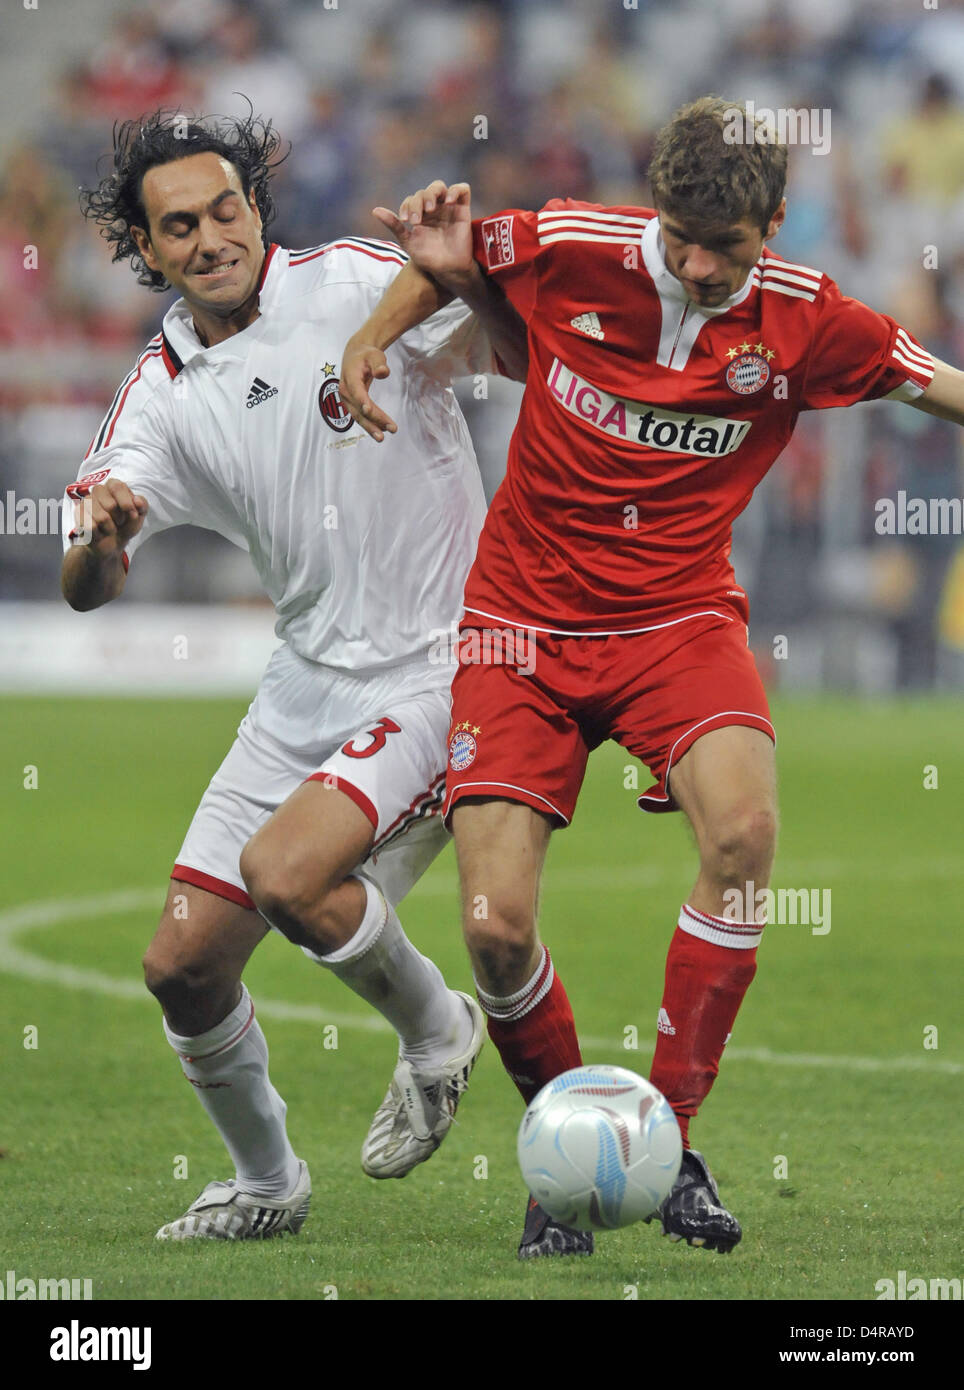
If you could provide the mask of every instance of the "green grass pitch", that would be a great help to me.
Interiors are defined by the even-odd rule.
[[[782,828],[774,886],[831,890],[831,931],[775,922],[766,932],[758,970],[712,1092],[693,1130],[746,1234],[731,1258],[669,1245],[651,1225],[600,1235],[593,1260],[516,1262],[515,1251],[525,1199],[514,1156],[520,1103],[488,1046],[445,1146],[404,1181],[374,1182],[360,1172],[358,1149],[394,1066],[393,1038],[352,994],[275,935],[257,951],[246,977],[270,1044],[272,1077],[287,1101],[291,1138],[313,1173],[313,1209],[300,1237],[242,1245],[157,1245],[154,1229],[183,1211],[210,1178],[231,1176],[228,1160],[162,1036],[157,1006],[139,987],[141,956],[163,901],[169,867],[199,796],[232,738],[244,701],[1,700],[3,868],[0,918],[0,1275],[91,1278],[95,1298],[148,1299],[627,1299],[874,1299],[877,1279],[959,1277],[961,1014],[964,758],[957,702],[777,702]],[[648,817],[635,809],[630,757],[611,744],[594,755],[573,826],[552,839],[540,923],[572,1002],[587,1058],[648,1070],[667,942],[695,873],[695,853],[681,816]],[[402,906],[410,936],[440,964],[452,986],[471,987],[458,926],[454,857],[449,849]]]

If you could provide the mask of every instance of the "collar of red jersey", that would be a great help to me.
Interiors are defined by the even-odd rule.
[[[698,305],[689,299],[682,284],[666,267],[663,244],[658,216],[654,216],[646,225],[641,238],[642,251],[645,265],[661,298],[689,303],[694,311],[709,317],[720,315],[741,304],[751,292],[754,284],[753,271],[749,273],[743,287],[720,305],[711,307]]]
[[[163,331],[185,366],[194,357],[204,353],[216,353],[218,348],[225,347],[226,353],[231,351],[226,345],[232,343],[230,338],[210,349],[205,349],[198,337],[194,325],[192,312],[181,297],[168,311],[163,320]],[[259,308],[262,316],[270,312],[277,297],[283,272],[287,265],[289,252],[273,243],[267,248],[259,295]]]

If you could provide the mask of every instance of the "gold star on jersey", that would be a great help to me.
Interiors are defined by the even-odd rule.
[[[770,370],[769,363],[776,355],[774,351],[766,347],[762,341],[752,343],[746,339],[737,346],[730,347],[725,354],[729,361],[725,376],[726,381],[731,390],[740,395],[752,394],[766,386],[770,378]]]
[[[470,721],[464,721],[455,725],[449,749],[449,764],[453,771],[459,772],[464,770],[474,762],[477,751],[476,735],[481,735],[481,728]]]

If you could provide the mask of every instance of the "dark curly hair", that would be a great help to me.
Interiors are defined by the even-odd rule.
[[[162,109],[114,126],[112,170],[95,188],[81,189],[80,200],[84,216],[97,224],[106,240],[114,245],[113,261],[129,260],[141,284],[160,293],[170,288],[164,276],[146,266],[131,233],[132,226],[148,227],[142,196],[143,176],[152,168],[201,153],[213,152],[229,161],[237,170],[246,199],[253,189],[261,218],[263,240],[276,211],[268,186],[275,169],[286,159],[291,147],[279,156],[282,142],[270,123],[255,115],[249,102],[249,115],[243,118],[188,116],[178,110]]]

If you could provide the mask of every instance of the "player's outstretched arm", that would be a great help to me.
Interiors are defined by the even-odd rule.
[[[478,316],[508,377],[525,381],[528,364],[526,325],[497,285],[483,275],[472,253],[470,189],[466,183],[449,186],[439,180],[404,200],[397,215],[382,207],[373,212],[394,235],[411,259],[388,288],[371,317],[346,345],[339,391],[353,418],[379,443],[387,432],[397,432],[395,422],[371,399],[371,383],[390,374],[384,351],[402,335],[459,296]]]
[[[148,511],[148,503],[144,497],[133,494],[127,484],[117,479],[110,479],[104,483],[95,485],[87,497],[75,503],[75,527],[71,534],[72,546],[65,554],[62,568],[61,585],[64,598],[75,611],[90,611],[121,595],[126,581],[126,570],[123,560],[124,548],[140,530]]]
[[[395,236],[403,250],[419,268],[455,295],[460,295],[462,286],[481,273],[474,260],[471,220],[471,189],[467,183],[447,185],[441,179],[403,199],[398,215],[383,207],[373,208],[373,214]]]
[[[467,183],[446,184],[440,179],[403,200],[397,216],[384,208],[373,209],[374,215],[393,233],[412,262],[447,293],[464,301],[480,319],[508,377],[525,382],[528,366],[527,330],[523,319],[510,304],[501,287],[483,273],[473,254],[471,190]]]
[[[414,327],[451,302],[453,295],[445,291],[432,279],[409,262],[388,287],[369,319],[349,340],[344,349],[339,393],[343,402],[355,420],[376,442],[381,442],[385,432],[397,433],[397,425],[370,397],[372,381],[386,378],[390,374],[384,351],[405,332]]]
[[[921,395],[911,403],[915,408],[938,417],[964,426],[964,372],[934,358],[934,375],[930,383]]]

